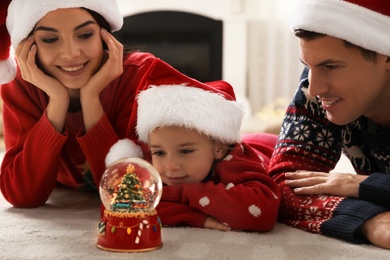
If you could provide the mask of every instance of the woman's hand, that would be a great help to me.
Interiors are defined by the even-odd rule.
[[[56,130],[57,132],[61,132],[63,129],[65,121],[66,113],[68,109],[70,100],[69,94],[67,88],[62,85],[58,80],[46,74],[37,66],[36,62],[37,48],[34,42],[34,37],[29,37],[20,43],[15,52],[18,65],[20,69],[22,78],[26,81],[34,85],[46,93],[49,97],[49,102],[47,108],[47,115],[48,119]]]
[[[301,171],[297,171],[295,172],[291,172],[285,173],[286,180],[285,183],[288,187],[294,188],[294,192],[298,194],[324,194],[338,196],[348,197],[352,197],[359,198],[359,184],[369,176],[360,175],[349,173],[327,173],[323,172]]]
[[[108,46],[108,52],[104,54],[103,66],[93,75],[85,86],[80,89],[80,99],[82,107],[84,119],[84,124],[86,132],[96,124],[103,114],[103,109],[101,105],[99,96],[102,90],[111,82],[123,73],[123,46],[120,42],[116,40],[114,36],[108,33],[105,29],[101,29],[101,36]]]
[[[224,231],[230,231],[232,230],[231,227],[230,227],[219,222],[215,219],[211,217],[207,217],[203,227],[206,228],[219,230]]]
[[[24,80],[34,85],[39,88],[47,94],[50,98],[54,98],[58,99],[62,97],[67,96],[67,89],[56,79],[46,74],[37,66],[36,62],[37,48],[34,42],[34,38],[35,37],[31,36],[20,43],[15,52],[16,59],[21,72],[21,75]]]
[[[90,94],[99,95],[102,90],[111,82],[123,73],[123,46],[120,42],[116,40],[114,36],[109,33],[104,29],[101,29],[100,33],[102,38],[105,42],[109,50],[104,53],[103,63],[100,69],[93,75],[85,86],[81,88],[81,91],[86,92]]]

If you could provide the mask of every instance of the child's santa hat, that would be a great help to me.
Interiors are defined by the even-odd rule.
[[[103,16],[110,26],[112,31],[117,31],[123,26],[123,17],[120,12],[115,0],[11,0],[1,0],[0,7],[0,80],[0,84],[8,83],[15,78],[16,70],[16,64],[13,56],[11,52],[11,42],[14,49],[16,49],[20,42],[30,34],[38,21],[45,16],[48,12],[63,8],[85,8],[96,12]]]
[[[240,131],[244,113],[242,104],[237,102],[235,96],[234,91],[231,85],[224,81],[218,81],[203,83],[188,77],[179,72],[163,61],[157,60],[150,70],[139,91],[136,104],[136,114],[132,117],[134,121],[137,134],[140,141],[147,143],[149,138],[149,134],[156,128],[167,126],[178,126],[196,130],[200,133],[218,141],[229,144],[240,142],[241,138]],[[111,164],[115,159],[136,156],[139,150],[134,143],[130,144],[122,140],[111,148],[106,165]]]
[[[209,137],[224,143],[235,143],[241,140],[240,130],[243,117],[243,110],[241,105],[236,101],[234,91],[231,85],[224,81],[216,81],[207,83],[203,83],[182,74],[164,62],[157,61],[151,73],[137,97],[138,110],[137,111],[137,122],[136,129],[139,139],[143,142],[147,143],[149,134],[156,128],[167,126],[178,126],[196,130],[201,133]]]
[[[353,44],[378,53],[390,56],[390,37],[388,37],[390,25],[390,0],[299,0],[292,24],[292,30],[301,29],[324,34],[345,40]]]

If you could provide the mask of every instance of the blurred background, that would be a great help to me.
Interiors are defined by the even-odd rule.
[[[123,29],[115,35],[125,44],[135,45],[158,56],[186,74],[202,81],[224,79],[234,86],[238,99],[247,104],[247,115],[254,115],[265,107],[283,103],[285,99],[290,100],[297,87],[299,76],[303,67],[299,61],[297,40],[293,35],[290,29],[289,23],[297,0],[144,0],[118,0],[125,22]]]
[[[233,85],[238,100],[245,104],[246,116],[241,132],[273,132],[278,134],[285,109],[292,97],[298,85],[299,77],[303,67],[299,60],[298,42],[290,30],[290,20],[297,0],[117,0],[125,22],[123,28],[114,34],[124,45],[135,46],[144,51],[148,51],[166,61],[182,72],[201,81],[208,81],[222,79]],[[2,122],[0,119],[0,148],[3,148],[2,135]]]

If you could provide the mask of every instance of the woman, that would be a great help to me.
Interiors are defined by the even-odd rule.
[[[0,18],[7,24],[7,31],[0,34],[10,37],[10,41],[2,41],[0,45],[0,57],[9,58],[0,62],[0,78],[3,103],[4,131],[6,151],[1,167],[0,186],[3,195],[8,202],[17,207],[35,207],[44,204],[57,184],[83,190],[97,190],[100,179],[105,169],[104,159],[111,146],[122,138],[135,136],[134,129],[129,125],[136,89],[146,75],[149,68],[157,59],[150,54],[136,53],[124,53],[123,46],[110,33],[121,28],[123,20],[115,1],[99,0],[32,0],[28,1],[14,0],[8,5],[4,2],[1,13],[8,16]],[[13,68],[13,58],[3,54],[9,51],[9,42],[14,46],[18,66]],[[6,70],[11,73],[2,73]]]

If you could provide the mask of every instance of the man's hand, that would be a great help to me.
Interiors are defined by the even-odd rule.
[[[323,172],[301,171],[297,171],[295,172],[291,172],[285,173],[286,180],[285,183],[288,187],[294,188],[294,192],[298,194],[317,194],[315,195],[324,194],[338,196],[359,198],[359,184],[369,176],[360,175],[349,173],[327,173]]]
[[[386,249],[390,249],[390,212],[384,212],[368,220],[363,224],[362,229],[363,234],[371,243],[375,245]]]
[[[211,217],[207,217],[203,227],[205,228],[221,230],[222,231],[231,231],[232,229],[230,227],[219,222],[218,221]]]

